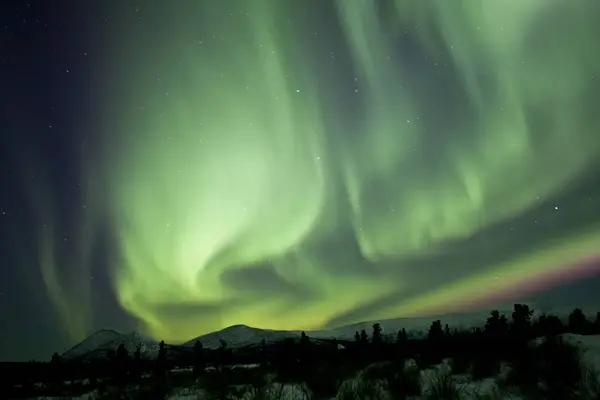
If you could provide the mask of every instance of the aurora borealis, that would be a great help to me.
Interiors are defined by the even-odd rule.
[[[316,329],[361,321],[456,311],[529,296],[600,272],[600,186],[595,176],[600,160],[599,68],[600,4],[592,1],[512,0],[483,2],[474,0],[386,1],[192,0],[178,3],[142,2],[125,15],[111,9],[110,26],[93,33],[98,44],[86,90],[87,114],[70,116],[73,134],[69,141],[82,207],[60,205],[60,187],[50,179],[20,179],[36,228],[34,245],[19,247],[19,263],[41,272],[45,291],[62,329],[75,342],[98,326],[90,273],[100,265],[119,307],[133,319],[137,329],[156,338],[177,342],[236,324],[276,329]],[[44,163],[34,156],[18,157],[22,178],[42,169]],[[97,260],[99,238],[105,237],[103,262]]]

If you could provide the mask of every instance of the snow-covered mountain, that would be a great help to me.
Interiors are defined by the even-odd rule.
[[[267,344],[278,342],[290,338],[300,338],[301,331],[281,331],[255,328],[244,325],[235,325],[219,331],[200,336],[189,341],[183,344],[183,346],[193,346],[197,340],[201,342],[204,348],[211,349],[215,349],[219,347],[222,340],[226,342],[229,348],[238,348],[253,345],[257,345],[263,342]]]
[[[136,347],[140,346],[140,351],[142,358],[153,358],[157,355],[159,346],[158,341],[153,340],[142,335],[136,332],[126,334],[111,330],[100,330],[73,347],[61,356],[66,359],[77,359],[82,358],[93,359],[104,358],[108,357],[111,352],[116,350],[121,343],[127,350],[131,354],[136,351]]]
[[[467,329],[484,326],[490,311],[480,312],[449,314],[437,316],[392,319],[377,321],[368,321],[326,330],[306,331],[308,337],[315,340],[323,339],[354,340],[354,334],[364,329],[370,336],[373,324],[380,323],[384,335],[392,339],[400,329],[405,328],[409,336],[416,337],[425,335],[433,320],[440,320],[443,325],[448,324],[450,328]],[[65,359],[86,358],[105,358],[122,343],[129,353],[133,353],[139,344],[143,358],[156,358],[159,346],[157,341],[134,332],[125,334],[112,330],[100,330],[72,348],[62,355]],[[270,344],[290,338],[299,338],[302,331],[290,331],[263,329],[251,327],[244,325],[235,325],[219,331],[200,336],[181,344],[167,344],[170,353],[180,351],[187,351],[196,341],[200,341],[205,349],[215,349],[219,347],[222,340],[226,342],[228,347],[233,349],[265,343]],[[538,311],[534,315],[544,312],[557,316],[565,320],[572,307],[558,310]],[[510,318],[512,309],[499,309],[500,313]],[[591,318],[593,314],[587,314],[594,308],[586,308],[584,312]]]
[[[112,330],[107,330],[103,329],[95,333],[82,341],[63,354],[63,357],[70,358],[75,358],[82,356],[116,340],[120,338],[122,334],[116,331]]]
[[[364,329],[370,336],[374,322],[380,323],[384,336],[395,336],[400,329],[406,329],[409,336],[416,337],[422,336],[426,334],[434,320],[440,320],[443,327],[446,323],[451,329],[468,330],[478,327],[483,327],[490,315],[491,309],[489,310],[464,313],[456,313],[419,317],[398,318],[376,321],[361,322],[332,329],[306,332],[310,337],[317,338],[335,338],[341,340],[353,340],[355,333]],[[533,317],[534,319],[543,314],[553,315],[559,317],[564,323],[568,323],[568,316],[576,307],[565,306],[560,308],[541,308],[531,307],[534,311]],[[597,311],[600,311],[600,305],[597,306],[589,305],[585,307],[580,307],[589,320],[593,320],[596,316]],[[504,308],[500,307],[496,308],[501,314],[506,316],[510,321],[513,310],[512,305]]]
[[[453,327],[469,328],[483,324],[489,313],[478,314],[459,314],[434,317],[404,318],[364,322],[327,330],[306,331],[307,336],[312,339],[325,339],[354,340],[355,332],[365,329],[370,335],[374,323],[380,322],[384,335],[394,336],[399,329],[405,328],[411,336],[416,337],[427,332],[433,319],[439,319]],[[84,340],[62,355],[66,359],[92,359],[105,358],[122,343],[131,355],[139,344],[141,348],[141,354],[143,358],[156,358],[159,346],[158,341],[143,336],[135,332],[126,334],[111,330],[100,330]],[[173,344],[166,345],[173,350],[187,350],[197,341],[201,342],[205,349],[215,349],[219,347],[222,340],[226,342],[228,347],[232,349],[255,345],[275,343],[290,338],[298,339],[302,331],[290,331],[263,329],[251,327],[244,325],[235,325],[219,331],[200,336],[186,342],[181,345]]]
[[[311,337],[323,339],[330,338],[334,338],[340,340],[354,340],[355,333],[364,330],[370,335],[374,324],[379,323],[381,327],[383,335],[395,337],[398,331],[404,328],[410,337],[419,337],[427,334],[433,320],[440,320],[443,325],[448,324],[450,328],[467,329],[483,326],[490,312],[479,313],[451,314],[436,316],[391,319],[376,321],[367,321],[327,330],[311,331],[306,333]]]

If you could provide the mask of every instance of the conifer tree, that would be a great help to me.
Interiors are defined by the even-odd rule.
[[[203,347],[202,343],[198,340],[196,340],[193,347],[194,359],[194,363],[193,367],[194,373],[197,376],[203,373],[205,368],[204,354]]]
[[[364,344],[368,344],[368,335],[364,329],[362,329],[360,335],[360,341],[364,346]]]
[[[372,342],[375,345],[379,345],[383,342],[382,331],[381,325],[378,322],[373,325]]]

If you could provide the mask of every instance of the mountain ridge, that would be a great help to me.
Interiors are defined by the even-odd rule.
[[[373,324],[380,323],[384,337],[393,339],[398,331],[404,328],[411,337],[425,336],[433,320],[440,320],[443,325],[448,324],[450,328],[465,329],[467,330],[484,325],[490,312],[476,311],[478,312],[445,314],[441,315],[418,317],[407,317],[359,322],[330,329],[304,331],[311,340],[321,340],[332,339],[349,341],[354,339],[354,334],[364,329],[370,335]],[[107,358],[122,343],[130,354],[139,346],[143,358],[152,358],[157,356],[159,345],[159,341],[142,335],[136,332],[122,333],[112,329],[101,329],[71,348],[62,355],[64,359],[88,359]],[[226,342],[228,347],[233,349],[256,345],[263,343],[270,344],[289,339],[299,339],[302,330],[276,330],[259,328],[241,324],[236,324],[217,331],[202,335],[179,344],[165,343],[167,347],[173,350],[189,350],[196,341],[200,341],[205,349],[216,349],[221,345],[221,341]],[[551,314],[565,320],[570,310],[566,307],[562,307],[553,311],[536,310],[534,317],[541,314]],[[510,318],[513,309],[497,309],[503,314]],[[585,307],[584,312],[593,309]]]

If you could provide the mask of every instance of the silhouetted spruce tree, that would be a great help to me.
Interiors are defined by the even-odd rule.
[[[51,356],[49,375],[49,380],[52,386],[60,386],[62,383],[62,357],[56,352]]]
[[[539,337],[543,336],[550,337],[555,336],[559,334],[564,332],[564,327],[561,321],[558,317],[552,315],[542,314],[532,323],[533,336]]]
[[[515,304],[512,314],[512,322],[510,326],[510,334],[511,344],[509,349],[512,367],[511,378],[517,386],[536,381],[536,366],[532,351],[528,345],[528,340],[533,338],[531,319],[533,312],[527,305],[521,304]]]
[[[522,304],[515,304],[514,309],[512,315],[512,320],[511,331],[513,338],[521,342],[525,341],[531,338],[531,318],[534,311],[529,309],[528,305]]]
[[[227,380],[230,378],[226,377],[230,374],[230,369],[225,367],[230,365],[233,361],[232,352],[228,345],[226,341],[222,339],[219,340],[220,344],[217,353],[217,364],[218,364],[217,368],[222,375],[223,379]]]
[[[595,325],[595,332],[596,334],[600,333],[600,312],[597,312],[596,316]]]
[[[134,353],[134,360],[139,361],[141,361],[141,344],[138,344]]]
[[[484,329],[485,332],[491,335],[495,333],[496,332],[496,328],[500,318],[500,314],[498,310],[493,310],[488,318],[486,323]]]
[[[309,338],[303,330],[300,338],[300,360],[302,364],[302,368],[308,368],[312,361],[312,352],[311,343]]]
[[[372,339],[372,343],[377,346],[381,345],[383,341],[382,336],[382,329],[380,324],[379,323],[375,323],[372,327],[373,328]]]
[[[381,360],[384,352],[383,349],[383,344],[382,329],[380,323],[376,323],[372,325],[372,336],[371,338],[372,348],[371,352],[372,360]]]
[[[167,367],[166,362],[166,350],[165,343],[164,341],[160,341],[159,346],[159,348],[156,360],[155,367],[155,375],[160,378],[164,378],[165,376]]]
[[[570,332],[578,334],[584,334],[588,333],[588,322],[586,318],[581,309],[577,308],[571,312],[568,318],[568,323]]]
[[[213,397],[211,398],[225,399],[229,398],[231,390],[231,376],[232,370],[226,366],[229,362],[228,351],[228,345],[226,341],[220,338],[219,342],[219,346],[216,350],[215,357],[216,355],[215,362],[216,373],[212,373],[207,381],[209,387],[207,388]]]
[[[300,338],[300,347],[299,358],[300,364],[299,368],[301,376],[301,379],[305,379],[307,374],[311,368],[313,363],[312,354],[312,348],[311,343],[309,338],[303,330]]]
[[[487,320],[484,328],[484,332],[486,336],[486,338],[495,341],[504,340],[508,332],[508,320],[504,315],[500,315],[499,310],[493,310]]]
[[[370,352],[369,349],[369,340],[368,335],[364,329],[360,331],[360,337],[357,343],[357,360],[359,364],[362,364],[368,362]]]
[[[308,337],[304,331],[301,332],[300,343],[301,349],[307,348],[310,345],[310,341]]]
[[[161,340],[159,344],[159,348],[157,356],[155,363],[152,392],[153,398],[158,398],[162,399],[166,396],[167,388],[167,356],[165,342]]]
[[[120,390],[126,385],[128,376],[128,352],[123,343],[118,346],[115,356],[114,365],[114,375],[117,385]]]
[[[406,358],[407,344],[407,338],[406,331],[403,327],[403,329],[399,330],[396,337],[396,360],[401,363],[401,367],[403,368],[404,360]]]
[[[138,380],[141,378],[142,370],[141,349],[141,344],[138,344],[134,353],[133,360],[133,362],[131,370],[132,378],[134,380]]]
[[[507,318],[505,315],[501,315],[499,320],[498,323],[498,329],[500,336],[505,336],[508,334],[509,328],[509,323]]]
[[[128,357],[128,352],[124,344],[122,343],[117,347],[116,356],[116,360],[121,361],[126,360]]]
[[[434,343],[438,343],[443,339],[444,335],[444,333],[442,329],[441,321],[440,320],[437,320],[433,321],[430,327],[428,334],[428,338],[430,342]]]
[[[353,354],[353,358],[355,362],[360,362],[363,353],[360,334],[357,330],[354,336],[354,342],[351,348]]]
[[[369,338],[368,340],[368,335],[364,329],[362,329],[360,335],[360,340],[361,344],[365,345],[368,344]]]
[[[54,352],[51,358],[51,364],[54,365],[59,365],[62,360],[61,356],[56,352]]]
[[[487,320],[483,330],[475,331],[469,341],[474,343],[474,346],[468,345],[467,351],[473,350],[472,358],[473,357],[471,372],[473,379],[480,380],[488,377],[493,376],[499,372],[500,364],[500,360],[503,355],[505,348],[509,346],[506,341],[508,332],[508,322],[505,316],[500,314],[498,310],[492,310]]]
[[[205,367],[205,361],[203,347],[202,343],[198,340],[196,340],[193,347],[194,360],[193,369],[194,375],[197,376],[201,375],[204,371]]]
[[[554,336],[564,332],[564,327],[562,321],[557,316],[553,315],[548,315],[545,319],[545,330],[544,334],[546,335],[550,335]]]
[[[218,359],[218,366],[221,370],[224,365],[228,363],[228,346],[226,341],[222,339],[220,339],[220,346],[219,346],[217,355]]]
[[[426,352],[429,355],[425,358],[427,363],[437,363],[445,356],[444,351],[444,334],[440,320],[436,320],[432,322],[432,323],[428,332],[428,337],[429,347]]]

